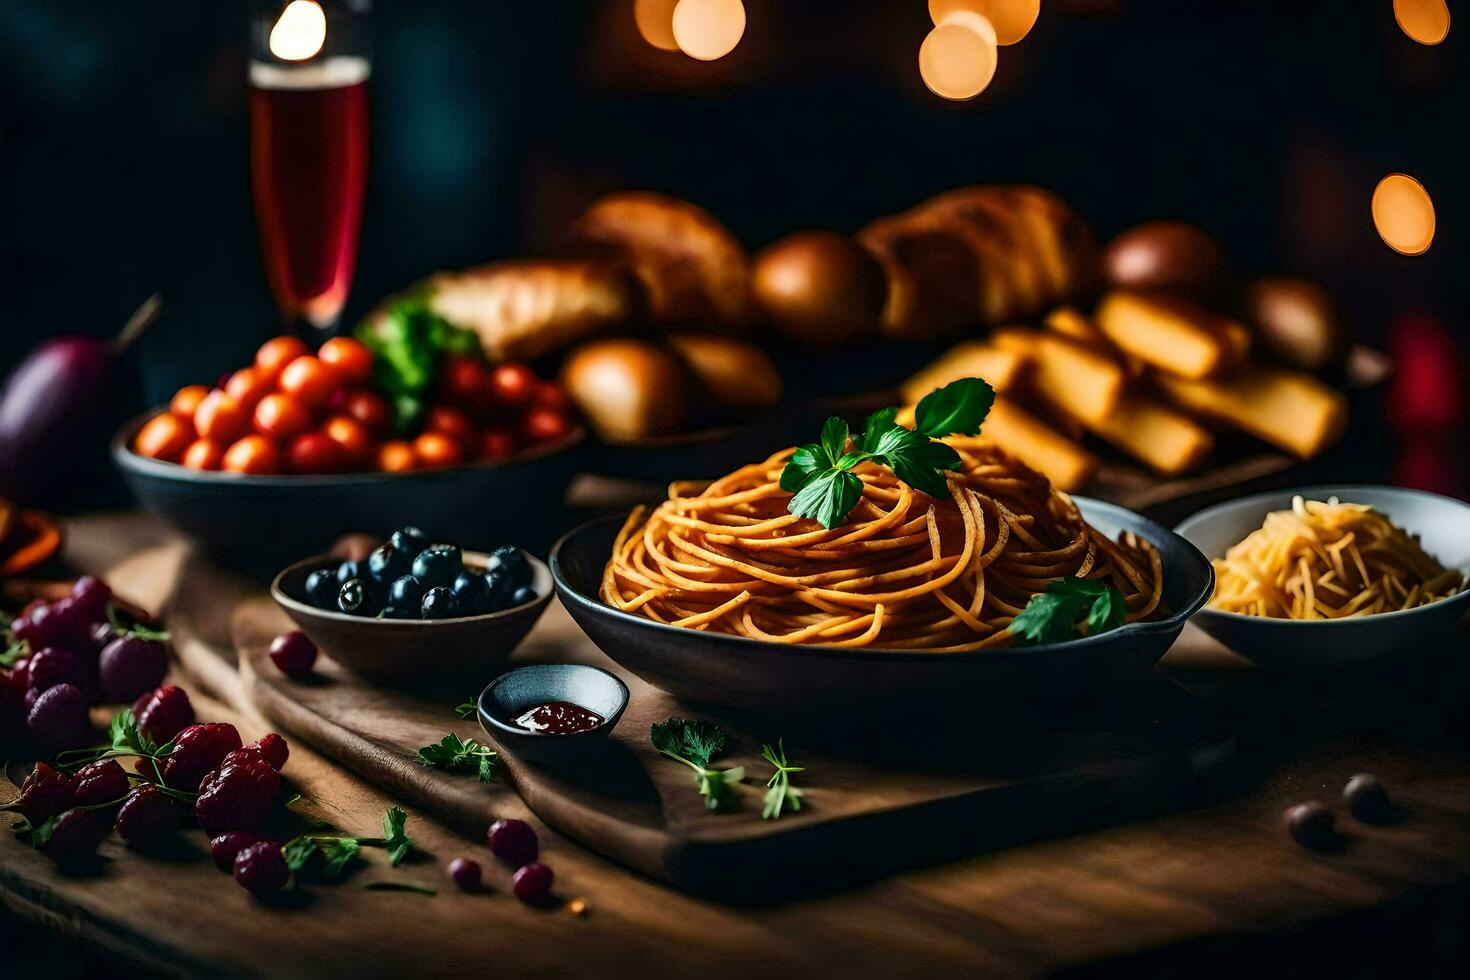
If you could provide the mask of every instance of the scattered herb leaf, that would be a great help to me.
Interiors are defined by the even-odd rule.
[[[385,839],[383,845],[387,850],[391,866],[396,867],[407,857],[413,846],[412,838],[406,835],[406,827],[407,813],[395,805],[384,814],[384,831]]]
[[[158,630],[136,622],[131,625],[124,624],[119,615],[114,604],[109,602],[106,607],[107,620],[114,634],[119,637],[132,637],[155,642],[170,642],[171,634],[165,630]]]
[[[762,746],[761,754],[777,771],[768,779],[762,818],[770,820],[779,819],[784,810],[797,813],[802,807],[803,790],[790,785],[790,774],[805,771],[804,767],[789,766],[784,748],[784,739],[779,739],[774,747],[768,743]]]
[[[463,739],[450,732],[438,742],[420,748],[417,754],[418,760],[424,765],[443,769],[451,773],[464,774],[476,774],[481,782],[492,782],[496,779],[498,756],[496,752],[472,739]]]
[[[1123,626],[1127,602],[1118,590],[1099,581],[1067,576],[1049,584],[1044,591],[1033,596],[1021,613],[1014,618],[1009,627],[1023,645],[1053,643],[1075,638],[1085,626],[1085,635],[1094,635]]]
[[[650,729],[650,738],[654,747],[663,754],[690,767],[695,773],[699,793],[706,798],[706,807],[712,811],[719,809],[729,798],[729,787],[743,780],[745,773],[743,766],[720,771],[711,769],[708,763],[726,746],[727,736],[719,727],[709,722],[670,718],[663,722],[653,724]]]
[[[475,715],[477,711],[477,705],[475,701],[471,700],[462,703],[456,706],[454,710],[458,717],[462,719],[467,719]]]

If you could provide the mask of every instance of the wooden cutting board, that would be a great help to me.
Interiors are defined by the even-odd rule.
[[[811,729],[769,730],[733,717],[699,714],[614,666],[590,642],[555,603],[515,656],[515,663],[586,661],[616,671],[629,686],[632,701],[605,751],[571,768],[552,771],[502,754],[501,774],[535,814],[553,828],[612,860],[690,892],[735,902],[784,898],[815,889],[830,889],[944,859],[1137,818],[1199,801],[1233,760],[1231,737],[1200,702],[1160,676],[1129,705],[1118,704],[1083,721],[1049,727],[968,718],[957,728],[929,732],[924,725],[873,728],[853,718]],[[426,768],[415,759],[416,750],[449,732],[486,741],[475,720],[459,720],[453,706],[476,697],[482,682],[434,695],[414,695],[374,688],[323,658],[316,681],[298,684],[274,670],[265,652],[271,639],[292,625],[267,597],[256,596],[239,605],[232,624],[247,698],[274,725],[467,834],[480,835],[493,819],[520,811],[503,786]],[[656,753],[648,739],[649,724],[674,715],[710,718],[731,733],[731,746],[718,764],[746,766],[747,777],[730,812],[708,813],[687,768]],[[770,822],[761,818],[762,796],[771,767],[760,758],[760,744],[783,737],[791,763],[807,767],[795,780],[806,791],[804,810]]]

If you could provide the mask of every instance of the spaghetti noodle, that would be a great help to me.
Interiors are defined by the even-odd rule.
[[[1148,617],[1160,604],[1162,571],[1158,553],[1147,540],[1128,534],[1116,543],[1088,525],[1072,500],[1037,473],[992,446],[968,444],[959,449],[962,468],[948,475],[949,499],[935,499],[909,488],[887,468],[865,463],[854,470],[863,483],[862,497],[845,524],[830,530],[786,511],[792,495],[777,482],[790,448],[707,484],[672,483],[668,500],[652,510],[636,509],[618,535],[602,581],[601,596],[609,605],[664,623],[776,642],[953,653],[1007,644],[1013,638],[1006,628],[1032,597],[1065,575],[1101,580],[1124,593],[1128,622]]]
[[[1257,616],[1292,619],[1332,619],[1403,610],[1430,603],[1464,590],[1466,576],[1443,566],[1423,550],[1418,541],[1368,505],[1327,501],[1306,501],[1296,495],[1291,510],[1268,513],[1262,527],[1228,550],[1224,559],[1215,561],[1216,590],[1209,604],[1211,608]]]

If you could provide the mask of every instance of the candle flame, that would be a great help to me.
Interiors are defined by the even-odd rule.
[[[324,46],[326,34],[326,19],[322,7],[313,0],[293,0],[285,8],[270,32],[269,49],[276,58],[289,61],[303,61],[315,56]]]

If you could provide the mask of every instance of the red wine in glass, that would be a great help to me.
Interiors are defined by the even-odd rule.
[[[368,127],[367,102],[368,60],[360,57],[331,57],[309,65],[292,66],[256,61],[250,67],[251,164],[253,197],[268,281],[280,310],[301,332],[334,326],[349,293],[355,266],[366,184]]]

